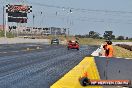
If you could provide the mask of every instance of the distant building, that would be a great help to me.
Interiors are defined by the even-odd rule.
[[[29,30],[33,32],[36,32],[36,34],[47,35],[61,35],[64,34],[62,35],[66,34],[66,28],[60,28],[54,27],[40,28],[34,27],[32,30],[32,27],[27,27],[28,32]]]
[[[20,26],[22,27],[13,26],[9,26],[8,30],[7,31],[15,33],[18,32],[23,34],[27,33],[25,34],[32,34],[30,33],[35,34],[48,35],[65,35],[67,31],[67,28],[51,27],[42,28],[38,27],[24,27]],[[0,30],[3,30],[3,25],[0,25]]]
[[[59,35],[66,34],[67,29],[65,28],[61,28],[51,27],[51,34],[54,35],[54,34]]]
[[[51,35],[51,31],[50,28],[43,28],[42,35]]]

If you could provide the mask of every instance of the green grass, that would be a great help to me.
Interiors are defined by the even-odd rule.
[[[132,40],[112,40],[112,42],[132,42]]]
[[[98,39],[86,38],[79,38],[79,43],[82,45],[100,45],[106,40],[102,39]]]
[[[46,36],[43,38],[46,38],[51,39],[56,37],[57,38],[62,41],[63,41],[67,40],[65,41],[72,40],[77,40],[78,41],[80,45],[100,45],[106,40],[102,39],[98,39],[88,38],[76,38],[73,36],[57,35],[59,36],[48,35],[50,36]]]
[[[113,46],[114,50],[114,57],[118,57],[127,58],[132,58],[132,51],[130,51],[126,49],[122,48],[118,46]]]
[[[7,32],[7,38],[11,38],[15,37],[11,32]],[[4,31],[0,31],[0,37],[4,37]]]
[[[0,31],[0,37],[4,37],[4,31]]]

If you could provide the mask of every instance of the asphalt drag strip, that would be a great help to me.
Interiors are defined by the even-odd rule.
[[[67,50],[66,46],[58,45],[49,46],[51,45],[43,45],[44,48],[38,52],[39,51],[29,52],[24,53],[19,52],[10,56],[11,55],[4,56],[6,55],[1,55],[0,60],[0,88],[48,88],[55,82],[59,79],[65,74],[79,63],[84,57],[89,55],[95,50],[99,47],[97,46],[81,46],[80,50],[79,51],[75,50]],[[8,48],[7,49],[8,51]]]
[[[36,52],[43,52],[49,50],[47,51],[58,48],[59,47],[65,47],[63,45],[55,46],[54,44],[54,46],[42,44],[19,44],[21,45],[17,44],[8,44],[10,45],[6,44],[4,45],[0,45],[0,57],[10,56],[17,55],[21,55],[22,54],[23,55],[24,54]]]

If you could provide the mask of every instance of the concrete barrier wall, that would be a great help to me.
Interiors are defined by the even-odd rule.
[[[119,44],[123,44],[132,45],[132,42],[113,42],[113,45]]]
[[[0,38],[0,44],[10,44],[23,43],[42,43],[49,44],[50,40],[48,39],[31,39],[17,38]]]

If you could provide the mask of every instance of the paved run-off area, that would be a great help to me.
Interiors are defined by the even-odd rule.
[[[90,55],[93,51],[97,49],[97,47],[95,46],[81,46],[80,50],[79,51],[75,50],[67,50],[66,46],[58,45],[60,46],[55,45],[51,46],[50,45],[36,44],[14,44],[10,45],[1,45],[0,48],[0,88],[48,88],[55,82],[68,72],[70,70],[74,67],[86,56]]]
[[[107,58],[99,57],[95,57],[95,61],[97,65],[100,75],[101,79],[118,79],[125,80],[123,79],[131,80],[132,82],[132,63],[131,65],[132,61],[131,59],[116,58]]]
[[[95,57],[95,60],[99,73],[101,79],[105,80],[109,79],[107,80],[130,80],[132,82],[132,59],[117,58],[111,58],[99,57]],[[106,86],[103,88],[123,88],[121,87],[114,86],[110,87]],[[130,85],[132,88],[132,84]]]

